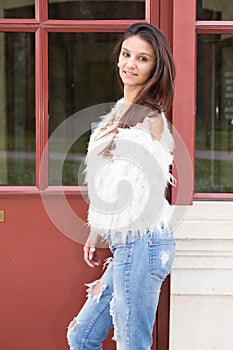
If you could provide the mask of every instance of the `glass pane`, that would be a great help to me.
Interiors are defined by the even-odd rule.
[[[35,185],[35,87],[35,50],[34,33],[0,33],[0,107],[1,111],[0,126],[0,185]]]
[[[124,19],[145,19],[145,0],[103,0],[83,0],[75,0],[71,1],[69,0],[65,1],[49,0],[49,19],[66,19],[87,20]]]
[[[56,128],[64,121],[69,122],[71,116],[88,107],[115,101],[120,97],[120,91],[113,66],[110,62],[110,58],[114,43],[119,39],[119,33],[49,33],[49,130],[50,136],[56,132]],[[63,146],[65,142],[69,142],[69,138],[74,136],[75,140],[66,157],[63,169],[62,181],[63,185],[79,185],[78,170],[85,155],[92,125],[91,123],[77,114],[81,124],[75,129],[67,124],[60,135],[55,141],[55,148],[50,149],[50,164],[49,168],[50,176],[50,185],[60,185],[61,172],[58,164],[65,151]],[[91,112],[95,121],[100,115],[95,108]]]
[[[197,108],[196,163],[196,192],[233,192],[233,94],[233,36],[223,35],[198,35],[197,80]]]
[[[197,19],[200,20],[233,20],[233,1],[231,0],[197,0]]]
[[[0,3],[0,18],[34,18],[35,16],[35,0],[10,0],[12,1],[6,0],[1,0]]]

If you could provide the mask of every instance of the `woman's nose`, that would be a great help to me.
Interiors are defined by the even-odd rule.
[[[136,65],[135,60],[132,56],[128,61],[127,64],[128,68],[129,67],[135,68]]]

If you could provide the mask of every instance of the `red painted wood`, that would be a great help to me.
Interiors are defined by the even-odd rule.
[[[232,21],[196,21],[196,29],[198,34],[232,34],[233,32],[233,26]]]
[[[108,31],[115,32],[122,32],[130,25],[139,21],[135,20],[92,20],[88,21],[82,20],[48,20],[43,23],[43,25],[48,30],[52,32],[110,32]],[[140,20],[140,22],[147,22],[144,20]]]
[[[147,9],[146,18],[148,21],[150,23],[156,26],[157,27],[161,26],[160,25],[159,20],[160,22],[160,0],[153,0],[151,1],[147,1]]]
[[[164,282],[162,286],[157,315],[156,322],[156,346],[155,350],[169,350],[169,333],[170,311],[170,276]],[[167,0],[160,0],[160,4],[159,9],[160,10],[159,17],[159,23],[160,29],[166,37],[172,49],[173,45],[173,1]],[[166,117],[171,117],[170,115]]]
[[[0,198],[5,198],[11,196],[16,196],[14,197],[22,196],[26,197],[27,196],[41,196],[41,191],[35,186],[1,186],[0,189]],[[87,188],[82,186],[76,187],[78,186],[68,186],[60,187],[54,186],[50,186],[45,189],[45,190],[47,194],[53,196],[60,195],[62,190],[66,196],[72,196],[72,195],[76,198],[82,198],[82,196],[86,196],[87,194]]]
[[[40,23],[46,21],[48,18],[48,0],[35,0],[35,16],[36,18]]]
[[[151,2],[150,0],[146,0],[145,3],[145,20],[149,22],[150,22],[150,16],[151,12],[150,7],[150,2]]]
[[[232,201],[233,199],[233,193],[195,193],[193,197],[194,200],[222,200],[226,201],[227,200]]]
[[[184,141],[189,153],[192,164],[194,164],[195,136],[195,113],[196,99],[195,95],[196,81],[196,69],[195,65],[196,49],[195,26],[196,14],[196,5],[195,1],[174,1],[173,20],[173,53],[176,66],[175,96],[173,108],[173,124],[175,128]],[[178,182],[178,186],[172,189],[172,201],[177,204],[190,204],[185,195],[185,189],[184,192],[184,198],[182,198],[182,194],[180,190],[180,195],[179,203],[177,201],[177,197],[179,189],[179,185],[183,185]],[[181,147],[177,146],[175,152],[175,158],[179,159],[180,172],[185,173],[187,164],[184,161],[182,164],[182,151]],[[194,170],[191,175],[192,179],[192,192],[194,187]],[[174,166],[174,175],[178,178],[177,170]]]
[[[5,221],[0,224],[1,234],[0,255],[1,259],[0,270],[1,290],[1,316],[0,320],[1,334],[1,349],[30,349],[39,350],[43,349],[60,350],[68,349],[66,342],[66,328],[69,322],[78,311],[85,299],[85,288],[84,283],[93,281],[102,274],[102,268],[91,269],[84,262],[82,256],[82,246],[69,239],[57,230],[50,221],[41,203],[40,198],[0,199],[0,208],[5,210]],[[86,216],[86,203],[71,199],[73,209],[77,206],[82,213]],[[105,350],[115,349],[109,338],[105,345]],[[106,250],[101,250],[102,259],[110,255]]]
[[[158,307],[157,320],[156,318],[157,334],[157,346],[156,350],[169,350],[169,336],[170,304],[170,276],[168,276],[164,282],[161,289],[161,293]]]
[[[42,155],[45,147],[48,141],[48,34],[46,30],[42,26],[37,30],[36,37],[36,52],[41,53],[36,55],[36,97],[36,183],[39,189],[45,189],[48,185],[48,164],[46,160],[41,163]],[[43,159],[47,159],[49,155],[46,154]]]
[[[160,28],[166,37],[172,49],[173,43],[173,1],[169,0],[160,0],[160,19],[159,24],[160,22]]]
[[[21,19],[23,20],[15,19],[0,19],[0,31],[3,32],[34,32],[39,28],[39,24],[36,20],[32,19]]]
[[[13,25],[11,26],[19,25],[23,26],[25,25],[29,26],[27,25],[33,25],[38,24],[38,21],[35,19],[21,19],[13,18],[15,19],[4,18],[0,18],[0,25],[10,25],[8,26]]]

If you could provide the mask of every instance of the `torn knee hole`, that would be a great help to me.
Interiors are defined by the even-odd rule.
[[[75,328],[75,327],[77,324],[77,323],[76,319],[73,319],[73,320],[70,324],[68,328],[69,330]]]
[[[91,292],[91,295],[95,296],[96,295],[101,294],[103,289],[103,283],[100,281],[99,280]]]
[[[88,288],[87,291],[87,293],[88,297],[92,297],[94,301],[99,301],[100,298],[102,294],[106,287],[102,282],[102,281],[99,280],[89,284],[86,284]]]

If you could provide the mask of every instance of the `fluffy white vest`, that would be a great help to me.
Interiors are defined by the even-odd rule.
[[[128,236],[132,239],[137,235],[145,235],[148,230],[155,230],[160,231],[165,229],[169,232],[171,214],[171,208],[165,197],[165,191],[168,183],[174,184],[173,178],[169,171],[173,158],[172,154],[174,145],[173,139],[165,116],[163,113],[164,128],[160,140],[154,140],[148,131],[137,126],[126,129],[119,128],[115,138],[115,146],[112,152],[112,158],[104,158],[99,154],[103,149],[111,140],[113,136],[111,135],[100,138],[103,126],[119,114],[123,100],[119,100],[111,112],[102,118],[102,120],[91,136],[86,157],[86,179],[88,187],[88,193],[90,202],[88,214],[88,222],[92,230],[104,237],[111,237],[111,242],[117,242],[120,236],[123,244]]]

